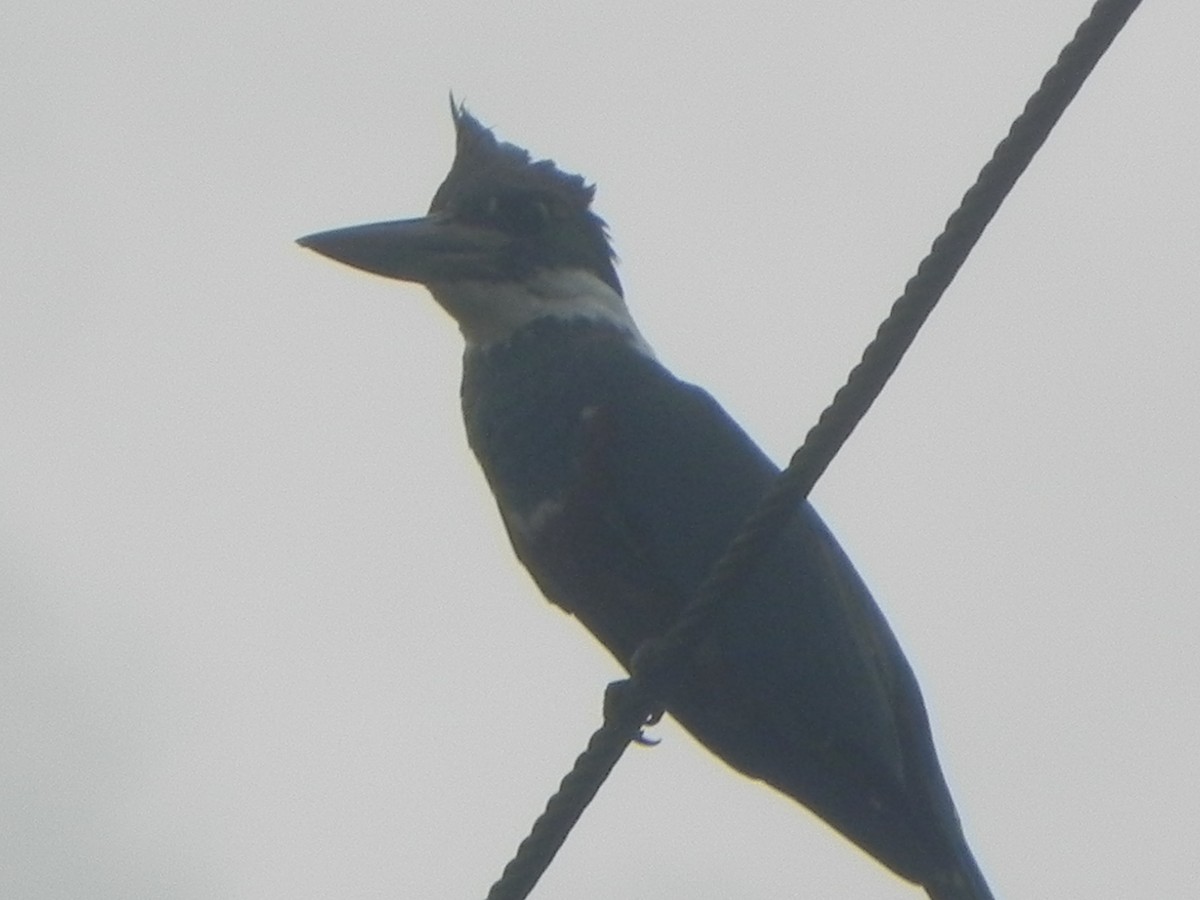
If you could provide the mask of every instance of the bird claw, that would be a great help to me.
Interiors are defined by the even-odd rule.
[[[661,738],[647,736],[644,728],[656,726],[662,719],[665,712],[662,708],[651,713],[646,719],[643,726],[634,738],[634,742],[641,746],[650,747],[656,746],[661,743]]]
[[[634,687],[631,678],[609,683],[605,691],[603,706],[603,713],[606,721],[610,721],[621,716],[624,706],[633,701]],[[661,743],[661,739],[647,736],[644,729],[658,724],[666,711],[660,708],[650,713],[632,740],[637,745],[651,747]]]

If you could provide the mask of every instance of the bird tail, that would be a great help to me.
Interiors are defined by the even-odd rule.
[[[958,865],[954,868],[939,874],[924,886],[930,900],[994,900],[994,896],[982,873],[969,850],[964,843],[958,855]]]

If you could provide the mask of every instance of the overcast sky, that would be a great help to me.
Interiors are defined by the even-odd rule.
[[[611,223],[629,303],[663,362],[714,393],[777,460],[784,461],[848,371],[957,200],[1087,9],[1087,0],[996,2],[505,4],[501,3],[7,2],[0,39],[0,731],[0,897],[143,900],[482,897],[598,720],[603,686],[620,672],[583,629],[543,601],[511,555],[488,492],[466,448],[457,406],[460,337],[421,289],[354,273],[295,247],[293,238],[319,229],[423,213],[453,154],[449,88],[500,135],[599,183],[596,209]],[[874,591],[920,675],[947,775],[977,856],[1001,898],[1200,897],[1199,616],[1200,94],[1195,2],[1157,0],[1136,13],[999,215],[882,398],[813,495]],[[546,898],[914,898],[919,895],[787,799],[734,774],[666,722],[660,747],[629,752],[534,895]]]

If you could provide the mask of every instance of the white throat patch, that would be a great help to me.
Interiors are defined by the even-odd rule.
[[[613,325],[629,335],[631,345],[648,357],[654,358],[654,353],[637,328],[622,297],[602,280],[589,272],[578,269],[538,270],[533,278],[523,282],[458,281],[432,284],[427,287],[440,305],[455,318],[464,336],[468,352],[507,340],[515,331],[540,318],[585,319]]]

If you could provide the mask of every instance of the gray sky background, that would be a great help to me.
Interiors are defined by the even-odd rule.
[[[0,37],[0,820],[0,896],[18,898],[480,898],[599,719],[601,688],[619,672],[581,628],[545,603],[513,559],[457,418],[458,333],[421,290],[356,274],[301,251],[291,240],[314,230],[422,212],[453,156],[448,88],[501,135],[596,181],[633,311],[666,364],[712,390],[777,459],[784,460],[836,388],[958,198],[1088,7],[1088,2],[643,4],[344,3],[10,3]],[[1138,11],[1001,213],[880,402],[813,495],[884,606],[922,681],[944,764],[973,845],[999,896],[1018,898],[1200,897],[1197,652],[1200,225],[1200,87],[1194,2],[1158,0]],[[913,898],[918,895],[786,799],[734,775],[666,723],[659,748],[629,752],[534,896],[584,898]]]

